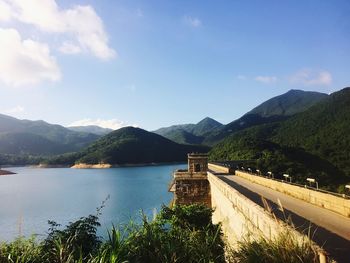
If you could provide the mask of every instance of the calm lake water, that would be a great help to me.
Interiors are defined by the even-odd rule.
[[[186,165],[166,165],[162,166],[135,167],[104,169],[81,169],[57,168],[43,169],[26,167],[6,168],[18,174],[12,175],[0,176],[0,240],[12,240],[21,234],[27,236],[34,234],[44,234],[48,227],[47,220],[53,220],[64,225],[81,217],[96,213],[96,208],[100,206],[103,200],[110,196],[102,213],[100,221],[102,226],[99,231],[101,235],[105,235],[106,229],[111,227],[112,223],[116,224],[128,222],[131,218],[140,220],[140,211],[143,210],[150,218],[155,211],[159,211],[162,204],[168,205],[172,198],[172,194],[167,191],[172,173],[175,169],[183,169]]]

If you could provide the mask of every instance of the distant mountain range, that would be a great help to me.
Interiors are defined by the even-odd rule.
[[[295,114],[302,112],[311,107],[328,96],[327,94],[316,92],[297,90],[291,90],[286,93],[273,98],[266,101],[236,120],[224,125],[208,117],[196,124],[190,124],[176,125],[159,129],[154,132],[178,143],[191,144],[202,144],[212,146],[231,134],[244,129],[257,125],[284,120]]]
[[[205,139],[205,135],[218,130],[224,125],[211,118],[207,117],[202,120],[196,124],[190,124],[174,125],[169,127],[161,128],[153,132],[178,143],[187,144],[202,144],[203,140]]]
[[[66,127],[69,129],[73,131],[80,132],[90,133],[102,136],[107,134],[113,131],[112,129],[107,128],[103,128],[99,126],[93,125],[88,125],[86,126],[72,126]]]
[[[100,136],[90,133],[73,131],[62,126],[50,124],[41,120],[39,121],[21,120],[8,116],[0,114],[0,153],[7,154],[19,154],[42,155],[50,155],[76,151],[80,150],[99,138]]]

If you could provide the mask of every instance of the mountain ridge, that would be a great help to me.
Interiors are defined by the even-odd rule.
[[[287,173],[293,176],[294,180],[303,183],[307,176],[316,178],[326,189],[336,190],[339,185],[346,183],[350,181],[350,156],[348,150],[350,143],[350,88],[345,88],[332,94],[314,105],[307,110],[294,115],[290,118],[272,123],[263,124],[247,128],[236,132],[229,136],[213,147],[210,153],[210,158],[214,160],[247,159],[245,160],[257,159],[255,165],[262,171],[272,171],[278,174]]]

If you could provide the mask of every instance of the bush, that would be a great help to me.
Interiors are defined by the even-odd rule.
[[[210,262],[224,262],[224,246],[221,236],[221,226],[212,224],[211,220],[212,210],[200,205],[193,205],[189,206],[176,206],[171,209],[164,206],[155,220],[150,221],[143,214],[142,223],[137,225],[133,223],[119,228],[113,226],[107,241],[102,241],[96,234],[97,227],[101,225],[98,221],[99,212],[95,215],[89,215],[69,224],[63,229],[59,229],[60,225],[53,221],[49,221],[50,226],[47,237],[42,242],[36,242],[34,238],[26,240],[20,239],[10,243],[3,243],[0,247],[0,262],[9,263],[15,262],[22,263],[35,263],[39,262],[52,263],[102,263],[139,262],[166,263],[175,262],[179,263]]]

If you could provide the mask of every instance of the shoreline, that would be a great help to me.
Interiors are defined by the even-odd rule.
[[[75,169],[104,169],[117,168],[136,167],[141,167],[156,166],[171,165],[182,164],[186,164],[186,162],[166,162],[162,163],[150,163],[130,164],[90,164],[82,163],[76,164],[70,167],[70,168]]]
[[[7,175],[16,174],[16,173],[6,170],[4,170],[0,169],[0,176]]]

